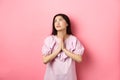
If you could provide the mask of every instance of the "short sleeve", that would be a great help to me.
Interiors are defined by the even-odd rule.
[[[55,42],[52,36],[48,36],[44,41],[44,43],[42,47],[42,55],[46,55],[44,56],[51,54],[52,52],[53,47],[55,43]]]
[[[75,43],[73,53],[81,55],[83,55],[84,51],[84,47],[83,46],[77,38],[75,41]]]

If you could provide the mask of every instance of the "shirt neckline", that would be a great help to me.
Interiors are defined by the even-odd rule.
[[[73,35],[69,35],[64,41],[65,43],[68,39],[69,41],[69,38]],[[53,35],[57,41],[58,41],[58,37],[55,35]]]

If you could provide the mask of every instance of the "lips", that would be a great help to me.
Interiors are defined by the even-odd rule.
[[[56,26],[58,28],[62,26]]]

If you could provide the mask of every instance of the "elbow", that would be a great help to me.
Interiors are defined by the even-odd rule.
[[[77,59],[78,64],[79,63],[82,62],[82,57],[81,57]]]
[[[42,62],[45,64],[47,64],[47,62],[45,61]]]
[[[45,56],[43,56],[42,60],[44,64],[47,64],[49,61],[49,59]]]
[[[47,61],[46,57],[43,57],[43,63],[46,64],[48,63],[48,59]]]
[[[44,59],[43,58],[43,63],[46,64],[48,63],[48,61]]]

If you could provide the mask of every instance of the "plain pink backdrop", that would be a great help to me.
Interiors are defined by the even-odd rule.
[[[68,15],[70,17],[72,25],[73,32],[79,39],[83,44],[85,47],[85,52],[83,56],[83,62],[75,64],[77,65],[77,70],[78,80],[120,80],[120,25],[120,1],[118,0],[0,0],[0,80],[43,80],[43,76],[44,76],[46,66],[42,63],[41,48],[42,47],[44,38],[50,34],[52,29],[52,20],[54,15],[58,13],[64,13]]]

